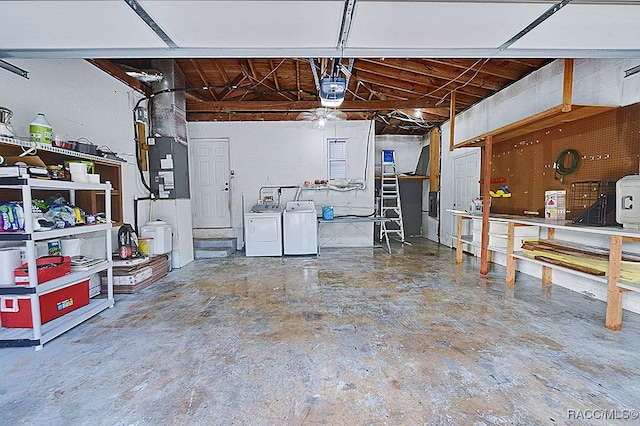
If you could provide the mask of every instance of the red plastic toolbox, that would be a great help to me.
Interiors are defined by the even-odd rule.
[[[38,282],[40,284],[53,279],[69,274],[71,270],[71,258],[68,256],[44,256],[36,259]],[[28,263],[25,263],[14,270],[16,285],[29,285]]]
[[[40,296],[40,306],[41,322],[43,324],[89,304],[89,278],[70,286]],[[0,299],[0,320],[2,327],[15,328],[32,328],[32,315],[30,299],[23,296],[18,297],[14,296],[2,296]]]

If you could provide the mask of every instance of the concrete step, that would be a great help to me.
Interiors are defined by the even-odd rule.
[[[197,259],[226,258],[236,251],[235,248],[227,247],[223,247],[219,248],[198,248],[194,249],[194,258]]]
[[[193,242],[194,248],[232,248],[235,250],[237,246],[237,238],[233,237],[228,238],[194,238]]]
[[[222,258],[227,257],[236,251],[237,243],[237,238],[233,237],[234,238],[194,238],[194,255],[195,259],[214,258]]]

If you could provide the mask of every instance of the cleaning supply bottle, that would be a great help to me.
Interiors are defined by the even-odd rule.
[[[30,124],[30,141],[35,142],[47,144],[52,144],[52,128],[46,119],[44,113],[39,113],[36,117]]]

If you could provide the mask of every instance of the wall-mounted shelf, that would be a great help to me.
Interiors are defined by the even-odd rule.
[[[36,155],[47,165],[62,164],[66,161],[81,160],[93,161],[95,168],[95,173],[100,174],[102,182],[110,182],[111,190],[110,194],[112,210],[112,218],[117,226],[123,223],[122,202],[122,193],[121,162],[116,160],[106,158],[42,144],[10,138],[0,136],[0,149],[3,156],[19,156],[24,150],[35,148]],[[56,185],[60,191],[66,191],[67,196],[69,190],[84,190],[77,193],[75,202],[87,213],[104,213],[106,205],[105,196],[105,186],[92,186],[92,189],[86,190],[89,184],[56,180],[50,180],[50,185]],[[0,202],[11,201],[13,195],[4,191],[0,191]],[[34,192],[35,197],[44,197],[44,192]],[[47,184],[41,184],[43,190],[48,189]]]
[[[453,145],[453,148],[466,147],[478,147],[483,146],[487,137],[491,135],[493,139],[493,144],[502,142],[554,126],[567,123],[586,118],[614,109],[619,107],[611,106],[579,105],[571,105],[570,111],[566,111],[562,104],[539,113],[469,139]]]

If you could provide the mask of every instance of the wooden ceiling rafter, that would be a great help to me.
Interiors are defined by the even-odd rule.
[[[458,70],[465,70],[471,68],[471,73],[478,71],[478,75],[485,75],[501,80],[516,80],[521,77],[523,73],[536,68],[527,66],[515,70],[510,67],[505,66],[506,61],[499,59],[492,59],[488,61],[478,70],[482,62],[479,62],[477,65],[473,66],[479,60],[445,59],[429,59],[428,61],[435,64],[452,68]],[[514,64],[510,60],[509,64]]]
[[[398,80],[409,83],[415,83],[422,86],[414,91],[416,96],[431,97],[439,100],[447,91],[447,87],[443,87],[450,81],[448,80],[437,79],[424,73],[417,73],[412,70],[401,70],[396,67],[390,67],[383,63],[370,63],[367,68],[367,72],[371,72],[387,78],[394,81]],[[488,89],[482,88],[478,86],[469,85],[459,90],[461,94],[470,96],[476,99],[482,99],[495,92]],[[435,94],[441,91],[440,97]],[[455,88],[454,84],[450,85]]]
[[[233,80],[227,83],[226,82],[227,87],[221,90],[221,91],[218,95],[218,100],[223,101],[233,92],[235,87],[239,85],[244,81],[246,77],[242,74],[238,74]]]
[[[379,87],[378,92],[383,93],[387,96],[401,97],[407,99],[408,95],[413,94],[412,99],[422,101],[423,107],[432,106],[437,106],[443,103],[442,99],[448,97],[449,91],[442,91],[442,95],[429,94],[428,88],[424,87],[418,87],[409,83],[404,83],[404,88],[402,82],[394,82],[394,87],[389,87],[388,79],[382,79],[377,76],[372,74],[359,72],[358,76],[364,81]],[[470,96],[464,93],[458,92],[459,108],[464,108],[475,103],[481,98]],[[394,93],[401,90],[402,94]]]
[[[205,74],[202,70],[201,66],[197,62],[190,58],[190,62],[200,78],[203,84],[203,86],[207,86],[207,87],[212,85],[209,81]],[[207,88],[208,93],[212,96],[215,101],[219,100],[213,90],[209,88]]]
[[[433,85],[439,87],[453,81],[469,86],[492,91],[498,90],[502,87],[500,84],[503,79],[486,79],[481,84],[475,79],[471,79],[472,74],[461,75],[460,68],[452,66],[448,63],[430,59],[411,59],[403,60],[399,59],[371,60],[370,58],[369,62],[390,67],[400,70],[407,70],[419,75],[432,78],[434,79]],[[466,67],[462,67],[463,70],[468,68],[472,63]]]
[[[415,126],[405,124],[404,112],[411,121],[412,109],[420,108],[425,122],[440,124],[448,119],[452,91],[456,91],[455,112],[459,113],[549,62],[545,59],[528,59],[396,58],[356,58],[349,80],[344,102],[339,109],[348,113],[349,119],[374,112],[387,118],[388,123],[376,122],[376,130],[391,134],[423,134],[427,131],[416,121]],[[191,58],[175,59],[185,76],[185,86],[194,89],[186,92],[188,120],[294,120],[299,112],[321,107],[314,69],[319,79],[328,76],[337,59],[328,57],[312,58]],[[122,59],[110,61],[103,60],[103,66],[94,63],[136,89],[150,93],[150,87],[127,76],[121,68],[132,67],[142,70],[153,68],[153,59]]]

